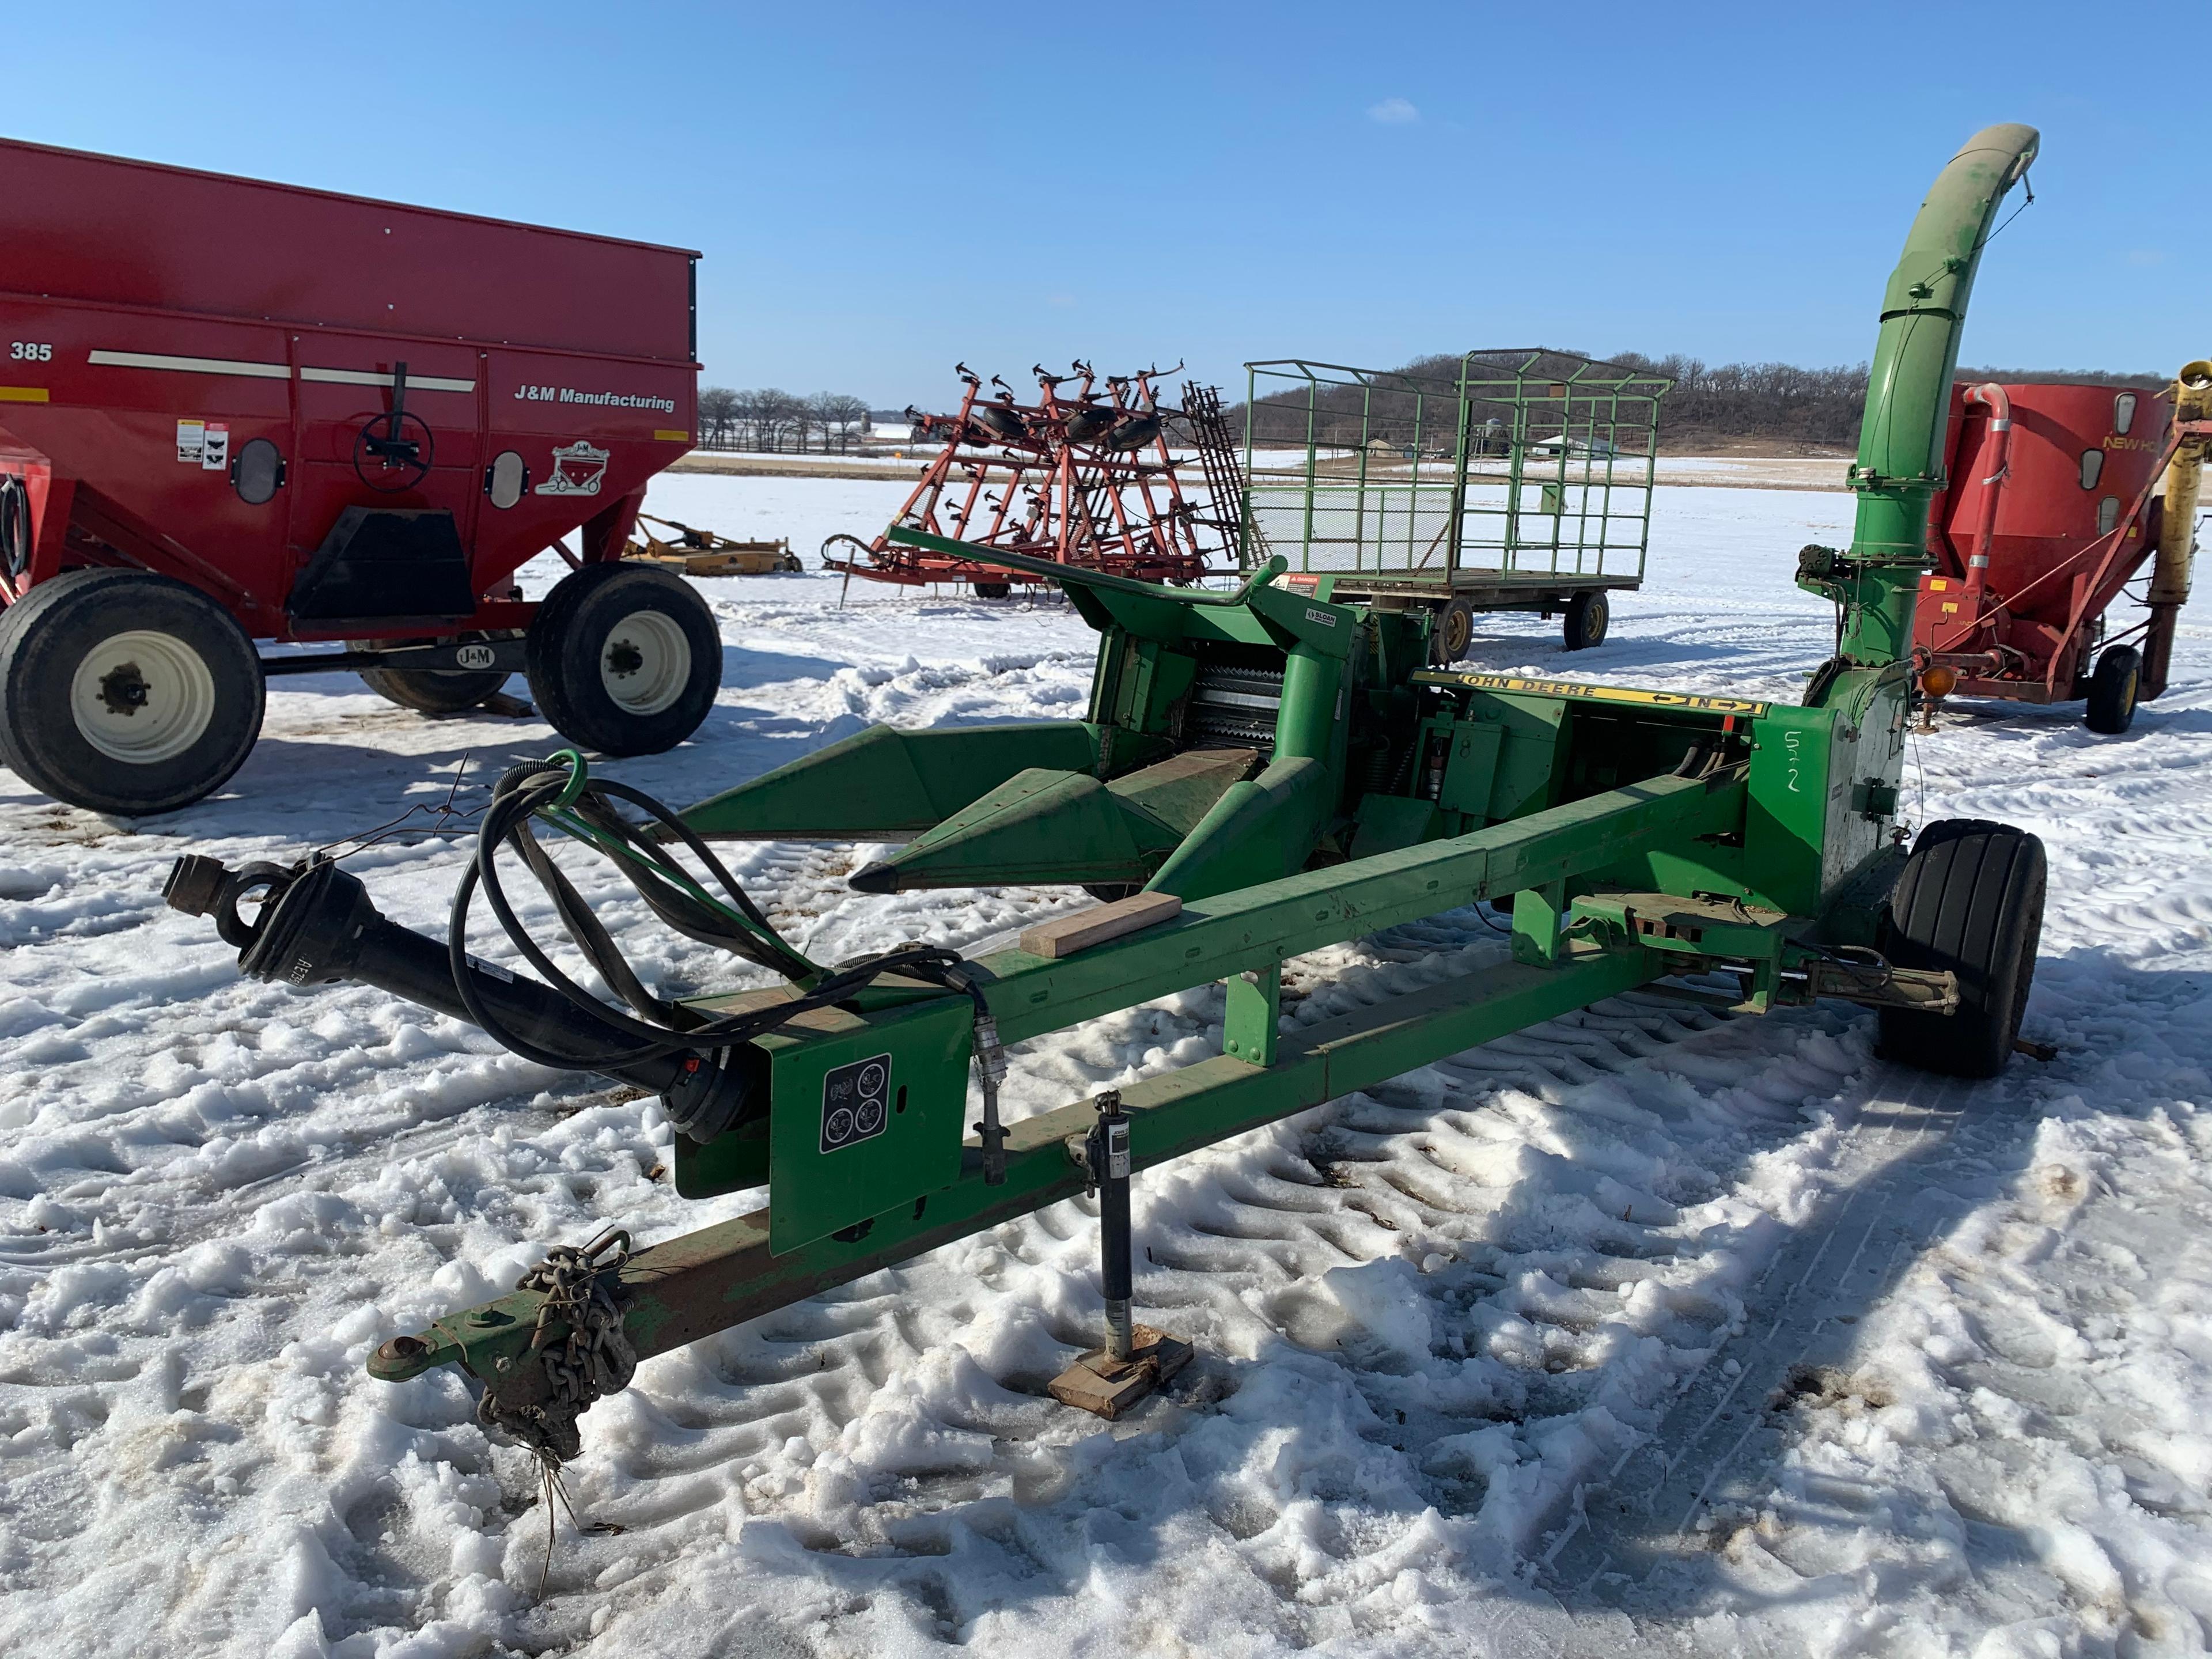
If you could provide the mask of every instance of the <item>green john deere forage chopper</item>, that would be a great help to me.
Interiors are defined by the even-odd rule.
[[[2036,154],[2033,129],[2002,125],[1978,133],[1945,168],[1922,206],[1886,295],[1853,489],[1860,495],[1852,547],[1806,550],[1798,580],[1841,608],[1840,646],[1799,705],[1533,681],[1428,667],[1427,618],[1333,603],[1328,580],[1292,592],[1268,561],[1233,594],[1176,590],[1044,565],[1102,638],[1087,719],[915,732],[877,728],[672,815],[570,758],[510,774],[495,793],[445,941],[384,921],[359,881],[328,861],[228,871],[210,859],[181,860],[168,890],[176,908],[215,916],[247,973],[303,986],[352,978],[483,1025],[521,1054],[658,1091],[677,1127],[676,1185],[688,1197],[767,1185],[766,1209],[632,1254],[623,1237],[556,1254],[512,1294],[384,1344],[370,1369],[391,1380],[455,1364],[483,1383],[483,1416],[554,1457],[576,1450],[578,1412],[649,1356],[1095,1187],[1103,1194],[1109,1340],[1054,1392],[1109,1414],[1188,1351],[1128,1321],[1127,1173],[1641,985],[1694,979],[1747,1012],[1836,997],[1875,1006],[1887,1057],[1966,1077],[1994,1074],[2014,1048],[2045,901],[2044,853],[2033,836],[1979,821],[1930,825],[1908,854],[1894,823],[1905,727],[1915,700],[1911,614],[1960,331],[1981,249],[2001,200]],[[972,960],[918,945],[826,968],[786,945],[712,854],[714,838],[906,842],[851,879],[864,892],[1006,882],[1082,884],[1109,902],[1024,933],[1020,946]],[[1093,1101],[1003,1124],[996,1103],[1005,1045],[1215,980],[1227,991],[1223,1053]],[[1510,959],[1287,1035],[1278,1025],[1285,959],[1456,907],[1510,897]],[[597,846],[673,927],[784,976],[781,988],[665,1002],[640,982],[533,836],[542,822]],[[500,886],[500,848],[518,852],[548,891],[570,938],[627,1008],[574,984],[525,931]],[[468,957],[464,927],[479,886],[539,979]]]

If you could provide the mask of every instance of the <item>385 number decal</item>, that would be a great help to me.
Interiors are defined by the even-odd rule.
[[[51,343],[23,342],[18,341],[11,343],[9,356],[12,360],[32,362],[48,362],[52,360],[53,349]]]

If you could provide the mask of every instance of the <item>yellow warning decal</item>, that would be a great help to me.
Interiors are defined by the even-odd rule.
[[[42,387],[0,386],[0,402],[46,404],[49,401],[49,390]]]
[[[1948,584],[1946,579],[1936,577],[1930,577],[1926,580],[1929,591],[1937,592],[1947,591]]]
[[[690,442],[690,434],[688,431],[672,429],[659,429],[653,433],[654,441],[677,442]]]
[[[1416,684],[1467,687],[1473,689],[1571,698],[1607,702],[1759,717],[1768,713],[1768,702],[1705,695],[1650,690],[1462,672],[1420,669],[1411,677]]]

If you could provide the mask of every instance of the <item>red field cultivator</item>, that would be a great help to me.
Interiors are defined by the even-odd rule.
[[[1054,376],[1037,367],[1038,401],[1023,404],[996,375],[988,397],[981,377],[958,365],[966,389],[957,413],[915,417],[923,434],[944,446],[890,526],[1014,554],[1156,582],[1189,585],[1206,575],[1210,554],[1233,566],[1236,507],[1233,491],[1224,516],[1201,510],[1184,495],[1178,471],[1195,463],[1212,483],[1218,469],[1237,464],[1219,422],[1218,402],[1188,386],[1189,411],[1161,407],[1156,388],[1158,369],[1100,380],[1091,366],[1078,362],[1071,376]],[[822,547],[824,566],[868,580],[910,586],[966,581],[983,598],[1006,597],[1015,585],[1042,582],[1037,574],[890,541],[887,532],[868,542],[850,535],[832,536]],[[1170,444],[1176,426],[1183,427],[1195,448],[1179,456]]]

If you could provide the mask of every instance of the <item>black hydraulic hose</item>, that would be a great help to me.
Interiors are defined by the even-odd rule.
[[[592,796],[630,799],[690,843],[697,839],[657,801],[624,786],[593,780],[575,805],[593,827],[629,843],[622,866],[651,908],[691,936],[779,968],[795,981],[814,981],[800,995],[748,1012],[676,1025],[639,1017],[608,1004],[565,974],[531,935],[507,898],[495,865],[498,847],[531,842],[527,818],[556,802],[569,783],[568,767],[522,768],[501,779],[480,826],[477,854],[457,889],[448,932],[448,955],[470,1018],[518,1054],[551,1065],[579,1063],[556,1059],[504,1024],[465,972],[467,920],[479,885],[505,933],[534,969],[580,1013],[629,1041],[620,1051],[582,1062],[597,1071],[654,1054],[708,1053],[764,1035],[804,1012],[836,1004],[885,973],[904,972],[981,996],[950,976],[961,960],[957,951],[911,944],[823,973],[784,945],[751,939],[733,927],[714,927],[710,913],[652,873],[661,850],[641,845],[611,809],[591,813]],[[611,986],[636,981],[612,942],[541,850],[537,859],[523,854],[545,886],[574,944]],[[773,930],[720,862],[705,853],[717,878],[774,941]]]
[[[586,777],[580,762],[520,767],[501,780],[480,823],[478,846],[457,888],[444,945],[384,919],[360,881],[326,859],[289,868],[258,863],[233,872],[214,859],[191,854],[177,860],[164,896],[173,908],[215,917],[221,936],[240,949],[242,972],[301,987],[352,979],[477,1025],[515,1054],[554,1068],[596,1072],[659,1092],[678,1130],[704,1142],[764,1102],[765,1056],[751,1042],[811,1011],[839,1004],[886,974],[912,977],[968,996],[975,1009],[975,1058],[983,1089],[982,1147],[986,1182],[1005,1180],[1005,1130],[996,1099],[1006,1062],[981,980],[956,951],[913,943],[823,970],[787,945],[721,862],[660,803],[628,787]],[[540,813],[573,815],[561,824],[609,854],[656,916],[687,936],[784,972],[795,994],[742,1012],[713,1018],[647,992],[605,927],[536,840],[529,821]],[[495,854],[507,844],[539,880],[573,944],[630,1009],[612,1006],[566,975],[531,935],[501,886]],[[481,886],[510,940],[546,982],[523,978],[468,954],[465,938],[473,897]],[[659,832],[694,848],[732,901],[723,910],[703,900],[693,876],[615,808],[617,799],[640,807]],[[239,906],[258,902],[259,917],[247,923]]]

